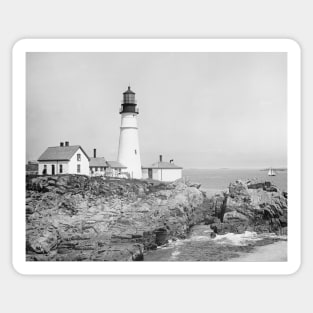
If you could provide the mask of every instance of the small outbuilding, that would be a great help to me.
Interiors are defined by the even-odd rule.
[[[90,176],[105,176],[108,165],[105,158],[103,157],[97,157],[96,154],[96,149],[94,149],[94,153],[92,158],[90,158],[89,165],[90,172]]]
[[[142,178],[145,179],[150,179],[162,181],[167,182],[175,181],[176,180],[182,178],[182,170],[183,168],[174,164],[172,159],[170,162],[164,162],[161,154],[158,162],[154,163],[150,166],[143,166],[142,169]]]
[[[107,163],[106,175],[110,177],[129,177],[129,175],[127,172],[127,167],[119,162],[117,161],[109,161],[105,162]]]
[[[90,172],[89,167],[89,158],[81,146],[77,145],[70,146],[68,140],[65,144],[61,141],[60,146],[50,147],[47,148],[38,159],[38,174],[41,175],[71,174],[76,174],[89,175]]]
[[[104,176],[106,175],[107,163],[104,157],[96,157],[94,158],[90,158],[89,169],[90,167],[90,176]]]
[[[38,175],[38,162],[34,161],[29,161],[26,165],[26,175]]]

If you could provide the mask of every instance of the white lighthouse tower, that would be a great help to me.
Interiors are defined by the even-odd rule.
[[[135,98],[135,93],[128,87],[127,91],[123,93],[123,99],[122,104],[120,109],[121,119],[120,136],[119,140],[118,161],[127,167],[127,170],[131,178],[141,179],[142,177],[141,163],[139,146],[138,131],[137,120],[137,116],[139,112]]]

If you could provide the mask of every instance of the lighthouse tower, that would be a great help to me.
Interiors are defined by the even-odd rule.
[[[135,97],[135,93],[128,87],[127,91],[123,93],[123,99],[122,104],[120,109],[121,119],[120,136],[119,140],[118,161],[127,167],[127,170],[131,178],[141,179],[142,177],[141,162],[140,155],[138,134],[137,117],[139,113],[136,102]]]

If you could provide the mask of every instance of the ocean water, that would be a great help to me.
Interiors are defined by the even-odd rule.
[[[266,181],[270,181],[278,187],[281,191],[287,191],[287,171],[277,171],[276,176],[268,176],[266,171],[262,171],[258,169],[183,169],[183,177],[189,178],[193,182],[197,182],[201,184],[201,189],[205,190],[210,194],[222,190],[227,189],[230,182],[234,182],[239,179],[245,180],[246,179],[251,179],[255,178]]]
[[[184,261],[204,261],[219,262],[223,261],[232,262],[276,262],[287,261],[287,240],[286,236],[278,236],[274,234],[259,234],[247,231],[242,234],[236,234],[230,233],[223,235],[218,235],[214,238],[211,238],[210,234],[212,231],[209,226],[199,225],[197,230],[189,235],[188,239],[172,241],[154,251],[147,252],[143,259],[146,261],[158,261],[156,262],[171,261],[177,262]]]
[[[218,235],[213,239],[210,235],[212,231],[209,226],[199,225],[194,227],[187,239],[172,241],[154,251],[147,252],[144,258],[145,261],[212,261],[249,262],[257,261],[262,262],[287,261],[287,238],[278,236],[274,234],[257,234],[253,232],[246,232],[243,234],[232,234]],[[190,179],[193,182],[201,183],[201,189],[206,191],[209,196],[219,191],[227,189],[230,182],[234,182],[239,179],[245,180],[255,178],[266,181],[270,181],[283,191],[287,191],[287,171],[278,171],[276,176],[268,176],[266,171],[247,169],[219,169],[215,170],[205,169],[187,169],[183,171],[183,176]]]

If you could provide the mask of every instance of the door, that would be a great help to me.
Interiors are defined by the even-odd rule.
[[[151,179],[152,179],[152,168],[149,168],[148,171],[148,178]]]
[[[55,175],[55,165],[52,165],[51,170],[52,173],[50,174]]]

